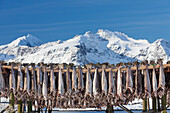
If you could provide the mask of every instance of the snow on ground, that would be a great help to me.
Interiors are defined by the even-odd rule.
[[[129,103],[128,105],[123,105],[129,109],[134,110],[142,110],[143,106],[142,105],[142,99],[135,99],[134,101]],[[52,110],[61,111],[95,111],[93,110],[97,111],[100,109],[94,108],[88,108],[84,109],[74,108],[70,109],[72,108],[64,109],[55,108]],[[8,103],[0,103],[0,111],[7,107],[8,105]],[[3,98],[1,98],[1,102],[9,102],[9,99]],[[116,106],[116,108],[114,105],[114,110],[122,110],[122,109]],[[151,107],[152,103],[152,100],[151,99],[149,100],[150,104],[150,109],[152,109],[152,105]],[[15,107],[16,111],[17,109],[17,104]],[[102,110],[105,110],[107,108],[102,108]],[[170,107],[168,108],[169,110],[170,108]]]

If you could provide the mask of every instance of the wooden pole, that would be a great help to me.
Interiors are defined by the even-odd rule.
[[[147,99],[145,99],[147,98],[143,99],[143,112],[146,112],[147,110]]]
[[[22,100],[20,98],[18,101],[18,111],[17,109],[18,113],[22,113]]]
[[[40,108],[38,108],[38,113],[40,113]]]
[[[149,99],[148,97],[147,102],[147,110],[149,111],[150,110]]]
[[[161,101],[162,110],[163,112],[161,113],[167,113],[166,110],[166,94],[162,96]]]
[[[107,113],[114,113],[113,106],[111,105],[107,105],[106,112]]]
[[[14,110],[14,94],[11,92],[10,94],[9,103],[13,108]]]
[[[28,100],[27,99],[28,109],[28,113],[31,113],[32,111],[32,101]]]
[[[158,107],[158,111],[160,111],[160,105],[159,96],[157,97]]]
[[[48,113],[52,113],[52,109],[51,111],[49,108]]]
[[[156,97],[153,97],[152,100],[152,110],[156,112]]]

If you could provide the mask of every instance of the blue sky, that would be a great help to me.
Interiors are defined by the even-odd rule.
[[[61,40],[65,40],[69,39],[73,37],[77,34],[83,34],[87,31],[91,31],[96,33],[98,29],[107,29],[113,31],[119,31],[124,33],[133,38],[138,39],[144,38],[152,42],[159,38],[163,38],[170,41],[170,0],[0,0],[0,45],[9,43],[18,37],[24,35],[31,34],[37,37],[44,42],[54,41]]]

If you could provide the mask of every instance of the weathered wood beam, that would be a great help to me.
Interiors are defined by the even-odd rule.
[[[2,68],[11,69],[12,67],[8,65],[2,65]],[[137,69],[139,70],[143,70],[146,69],[146,66],[141,66]],[[163,68],[170,68],[170,64],[165,64],[164,63]],[[59,69],[57,68],[53,68],[54,70],[54,72],[59,72]],[[46,71],[49,72],[52,70],[50,68],[46,68]],[[104,71],[109,72],[111,69],[111,68],[108,68]],[[156,64],[155,69],[157,69],[161,66],[159,65],[157,65]],[[87,69],[83,68],[82,71],[83,72],[87,72]],[[16,66],[15,66],[12,68],[16,70],[19,68]],[[153,66],[148,66],[148,69],[153,69]],[[131,67],[131,70],[136,70],[136,67]],[[67,69],[62,69],[62,72],[67,72]],[[95,72],[95,69],[90,69],[90,72]],[[121,71],[125,71],[126,69],[127,68],[122,68]],[[98,69],[98,72],[102,72],[102,69]],[[30,72],[33,68],[31,67],[29,67]],[[117,67],[116,69],[112,69],[112,70],[113,71],[117,71]],[[22,67],[22,70],[25,70],[25,67]],[[71,69],[68,71],[72,72],[72,69]],[[37,71],[38,69],[39,68],[34,69]]]
[[[11,91],[9,99],[9,103],[14,109],[14,102],[15,104],[14,99],[14,95]]]
[[[22,110],[22,100],[19,99],[18,102],[18,108],[17,112],[19,113],[23,113]]]
[[[156,111],[156,97],[153,97],[152,100],[152,109],[155,113]]]
[[[143,112],[146,112],[147,110],[147,99],[143,99]]]

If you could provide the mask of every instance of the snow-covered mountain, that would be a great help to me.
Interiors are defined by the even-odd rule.
[[[0,60],[6,60],[10,61],[31,63],[32,62],[37,63],[41,62],[50,63],[70,63],[79,64],[94,63],[101,62],[99,63],[107,62],[111,63],[126,62],[133,61],[137,59],[140,60],[145,60],[145,59],[149,60],[157,58],[163,58],[165,62],[169,60],[170,52],[170,43],[162,39],[158,39],[158,40],[151,44],[146,40],[136,40],[132,38],[129,37],[123,33],[119,32],[114,32],[107,30],[99,29],[97,33],[93,33],[89,31],[87,32],[83,35],[77,35],[71,39],[65,41],[61,41],[59,40],[55,42],[51,42],[43,44],[40,40],[30,34],[19,38],[9,44],[0,46]]]
[[[19,56],[27,55],[27,53],[29,54],[33,54],[31,53],[36,52],[35,49],[36,47],[37,49],[39,45],[40,46],[42,43],[39,39],[29,34],[26,36],[20,37],[12,42],[6,45],[4,45],[0,46],[0,60],[7,60],[18,57]]]
[[[101,63],[107,62],[112,63],[125,62],[133,60],[132,58],[116,53],[107,47],[107,45],[109,42],[109,41],[101,37],[97,34],[94,34],[90,32],[87,32],[83,35],[78,35],[73,38],[63,42],[59,41],[54,43],[55,42],[51,42],[46,44],[42,44],[41,46],[37,47],[33,47],[28,51],[33,54],[21,55],[9,61],[24,62],[30,63],[31,62],[37,63],[41,62],[50,63],[66,63],[83,64],[92,63],[90,62],[96,63],[100,62]]]
[[[22,46],[26,46],[31,47],[40,46],[42,43],[39,39],[35,37],[30,34],[29,34],[26,36],[20,37],[9,44],[7,45],[10,47]]]
[[[140,50],[140,53],[136,55],[135,59],[136,58],[142,60],[148,59],[150,60],[161,59],[159,58],[164,59],[164,63],[165,63],[170,60],[170,42],[167,41],[163,39],[160,39],[156,40],[156,41],[145,48]]]
[[[144,47],[149,46],[150,43],[146,40],[142,39],[144,40],[136,40],[132,38],[129,37],[123,33],[119,32],[114,32],[106,30],[100,29],[99,29],[97,33],[98,35],[99,33],[99,36],[104,38],[109,41],[109,44],[106,46],[115,52],[119,54],[122,54],[130,57],[134,57],[138,54],[139,54],[141,48],[146,48]]]

